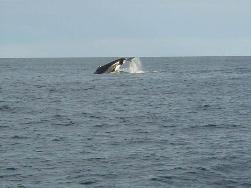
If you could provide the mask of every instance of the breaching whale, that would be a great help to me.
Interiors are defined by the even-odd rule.
[[[113,61],[109,63],[102,66],[99,66],[94,73],[97,74],[109,73],[117,71],[121,65],[122,65],[126,62],[130,62],[134,57],[129,57],[131,58],[120,58]]]

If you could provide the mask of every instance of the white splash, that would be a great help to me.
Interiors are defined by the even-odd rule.
[[[144,73],[143,69],[142,68],[142,64],[140,60],[140,58],[134,58],[129,62],[128,63],[128,69],[127,69],[129,73]]]

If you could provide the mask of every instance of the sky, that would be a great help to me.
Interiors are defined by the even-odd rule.
[[[251,0],[0,0],[0,57],[104,57],[135,56],[139,57],[178,56],[251,56]]]

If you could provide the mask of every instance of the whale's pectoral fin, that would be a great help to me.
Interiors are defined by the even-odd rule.
[[[124,64],[127,60],[126,58],[120,58],[118,59],[113,61],[109,63],[102,66],[100,66],[96,69],[95,74],[109,73],[112,72],[119,70],[119,67]],[[129,58],[129,60],[133,59],[134,58]]]
[[[130,61],[134,59],[136,57],[130,57],[125,59],[127,60],[125,61]]]

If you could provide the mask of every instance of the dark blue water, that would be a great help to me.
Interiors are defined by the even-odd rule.
[[[113,58],[73,58],[51,59],[0,59],[0,188],[15,187],[41,188],[48,187],[64,187],[68,188],[89,187],[205,187],[251,187],[251,57],[192,57],[188,58],[141,58],[144,74],[119,73],[98,75],[93,74],[97,66],[113,60]]]

